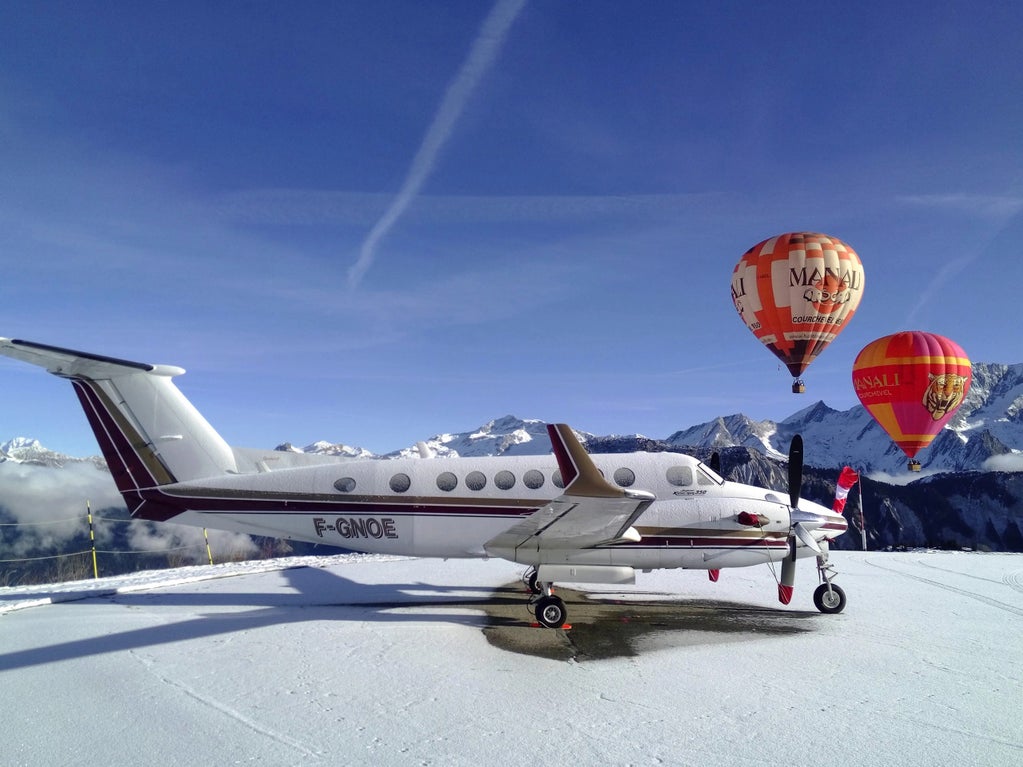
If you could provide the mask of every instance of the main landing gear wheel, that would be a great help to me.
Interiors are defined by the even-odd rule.
[[[844,608],[846,604],[846,596],[843,590],[835,584],[823,583],[814,591],[813,600],[815,605],[820,612],[828,614],[833,614],[840,613]]]
[[[543,592],[542,586],[538,580],[538,573],[534,568],[524,579],[527,587],[532,594],[537,595]]]
[[[563,600],[557,596],[549,595],[540,598],[536,603],[535,614],[538,622],[543,626],[550,628],[560,628],[565,624],[567,616],[566,606]]]

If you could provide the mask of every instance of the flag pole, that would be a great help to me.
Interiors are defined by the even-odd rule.
[[[859,484],[858,491],[859,507],[862,550],[867,551],[867,537],[866,533],[864,511],[862,497],[862,480]]]

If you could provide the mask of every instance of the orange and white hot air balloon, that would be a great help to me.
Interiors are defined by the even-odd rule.
[[[739,315],[752,333],[774,354],[782,360],[794,378],[793,391],[798,393],[804,390],[800,377],[807,367],[844,328],[852,318],[862,298],[864,286],[864,269],[856,252],[843,241],[825,234],[806,232],[793,232],[779,235],[760,242],[744,254],[733,271],[731,287],[732,298]]]
[[[908,457],[910,470],[918,471],[921,463],[915,459],[917,453],[931,444],[934,438],[951,419],[968,392],[972,378],[970,361],[961,347],[952,340],[936,334],[920,331],[904,331],[875,340],[862,349],[854,362],[852,377],[856,393],[863,405]]]

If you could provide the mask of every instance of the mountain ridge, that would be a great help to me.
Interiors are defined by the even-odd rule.
[[[576,429],[581,439],[592,447],[614,440],[629,439],[650,449],[720,449],[728,447],[748,447],[776,460],[785,460],[791,438],[800,433],[807,447],[805,463],[821,467],[852,465],[863,473],[906,474],[906,456],[860,404],[840,412],[819,399],[780,421],[757,421],[738,412],[675,431],[662,440],[641,435],[597,435]],[[1012,365],[973,363],[974,383],[953,419],[918,457],[928,472],[998,471],[1023,466],[1023,362]],[[344,443],[321,440],[300,448],[287,441],[276,446],[277,450],[332,455],[351,458],[466,457],[545,454],[551,452],[544,421],[508,415],[492,420],[470,431],[435,434],[413,445],[382,454]],[[71,461],[103,461],[98,456],[78,458],[46,450],[37,440],[18,436],[0,445],[0,459],[58,465]]]
[[[738,413],[672,432],[665,440],[638,435],[598,435],[576,431],[591,452],[675,451],[689,453],[705,461],[718,452],[723,474],[730,479],[782,491],[787,490],[787,451],[792,435],[801,433],[806,447],[802,496],[830,506],[839,467],[850,464],[862,474],[855,500],[846,508],[853,529],[833,543],[835,549],[859,548],[861,518],[870,549],[923,546],[1023,552],[1023,365],[989,365],[974,363],[975,382],[953,420],[920,455],[925,471],[913,474],[906,469],[906,457],[861,405],[840,412],[817,400],[780,421],[756,421]],[[440,434],[383,455],[340,443],[320,441],[302,448],[283,442],[277,449],[348,457],[354,459],[475,457],[493,455],[539,455],[551,452],[545,422],[506,415],[464,432]],[[0,465],[14,463],[54,470],[49,481],[56,485],[73,483],[69,469],[90,465],[107,470],[102,457],[77,458],[47,450],[37,440],[21,437],[0,444]]]
[[[723,448],[737,446],[751,448],[770,458],[785,460],[791,438],[800,433],[807,448],[806,463],[817,466],[853,465],[863,472],[905,473],[907,457],[861,404],[840,412],[819,399],[780,421],[757,421],[740,413],[724,416],[674,432],[664,439],[627,435],[638,442],[655,443],[662,449]],[[928,471],[971,471],[1000,470],[994,459],[1009,458],[1023,468],[1023,362],[1015,365],[974,363],[974,383],[955,417],[919,456]],[[424,444],[430,456],[530,455],[550,452],[544,422],[507,415],[468,432],[436,435],[417,444],[378,456],[358,448],[350,448],[369,458],[422,457]],[[598,438],[588,432],[576,431],[588,443],[622,437],[616,434]]]

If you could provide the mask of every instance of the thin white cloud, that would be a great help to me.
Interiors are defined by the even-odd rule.
[[[985,237],[978,241],[971,251],[942,265],[927,284],[917,292],[917,300],[907,316],[907,323],[915,324],[919,316],[927,306],[931,305],[937,293],[970,266],[981,258],[986,250],[1014,219],[1023,213],[1023,197],[1012,195],[988,195],[961,193],[905,195],[896,198],[902,203],[920,207],[930,208],[990,221],[992,226]]]
[[[677,221],[688,215],[725,215],[724,210],[733,215],[743,202],[718,192],[669,194],[456,196],[446,195],[419,195],[414,211],[405,211],[405,216],[437,222],[479,223],[500,222],[551,222],[614,218],[625,220]],[[262,189],[225,194],[202,202],[203,211],[213,210],[221,220],[243,224],[276,224],[293,226],[338,225],[364,225],[379,219],[391,197],[376,193],[291,189]]]
[[[882,483],[895,486],[905,486],[922,478],[932,476],[941,473],[938,469],[925,469],[918,472],[914,472],[907,470],[903,473],[897,474],[882,471],[872,472],[866,475],[871,480]]]
[[[402,186],[394,200],[372,229],[362,244],[359,257],[348,273],[349,288],[356,288],[375,260],[377,247],[418,194],[434,167],[441,150],[452,134],[457,120],[482,77],[491,66],[502,46],[509,28],[525,4],[525,0],[498,0],[485,21],[456,77],[449,85],[438,110],[413,160]]]
[[[202,529],[177,525],[118,520],[113,522],[103,516],[106,509],[124,509],[124,504],[108,472],[87,461],[68,463],[62,468],[7,461],[0,463],[0,507],[5,513],[5,524],[16,526],[5,528],[0,558],[11,559],[52,551],[69,555],[68,544],[83,537],[87,533],[86,504],[93,510],[98,549],[107,549],[113,541],[114,529],[128,525],[127,534],[131,550],[155,552],[171,551],[179,559],[201,562],[206,558]],[[218,556],[253,555],[257,550],[250,537],[243,534],[210,530],[211,545]],[[18,563],[9,563],[8,567],[17,567]]]
[[[991,457],[983,463],[983,468],[988,471],[1005,472],[1023,472],[1023,453],[1013,453]]]
[[[966,269],[979,257],[979,253],[966,257],[955,259],[941,266],[927,284],[916,293],[917,299],[907,316],[906,322],[910,325],[915,325],[921,312],[933,304],[935,297],[944,286],[950,282],[960,273]]]
[[[1003,221],[1023,212],[1023,197],[1012,195],[991,195],[956,193],[942,194],[904,195],[897,198],[901,202],[921,207],[934,208]]]

